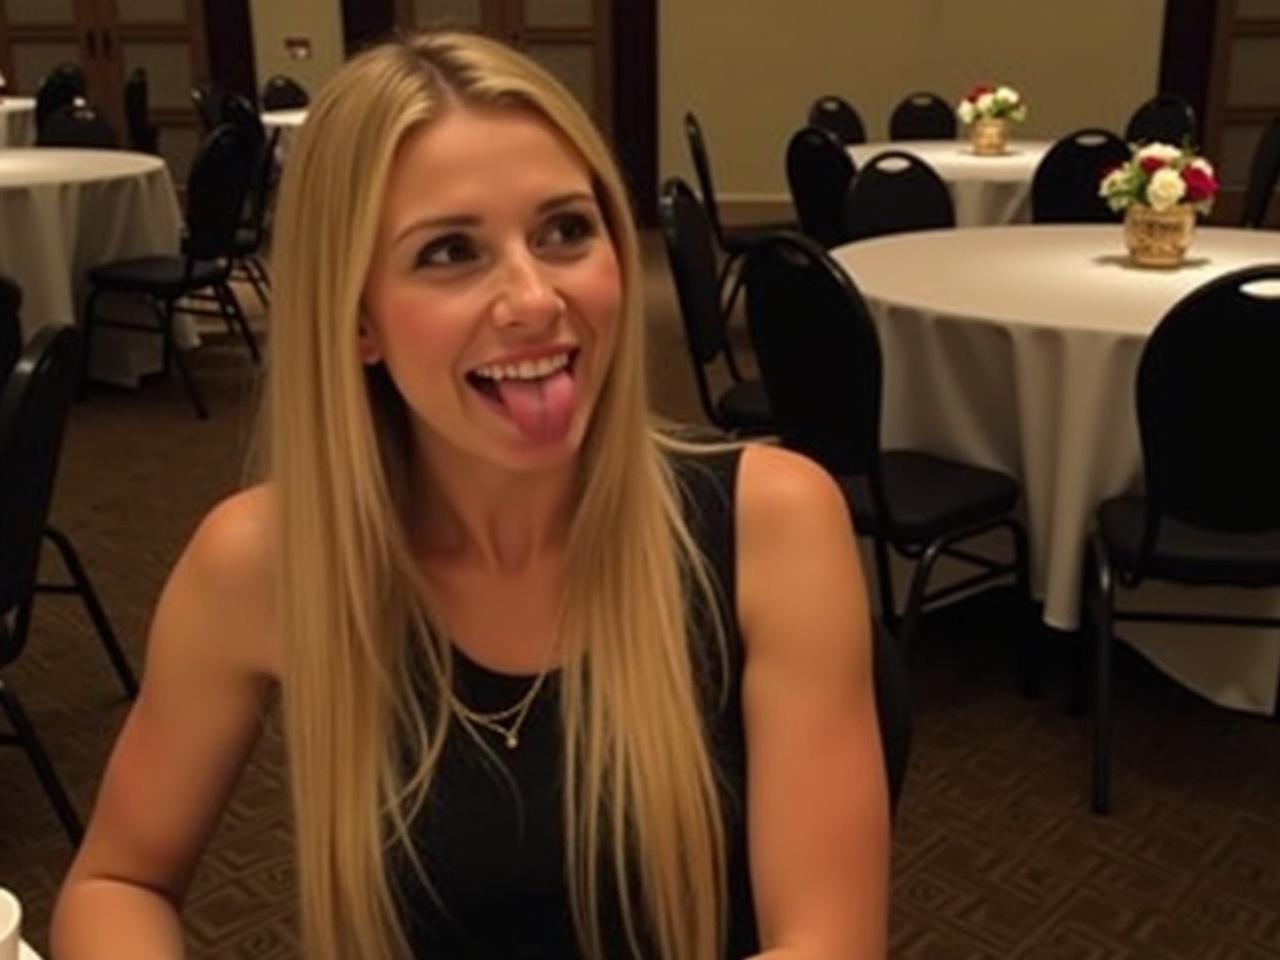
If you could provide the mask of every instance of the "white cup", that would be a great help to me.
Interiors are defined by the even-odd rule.
[[[0,888],[0,960],[19,960],[22,909],[17,897],[4,888]]]

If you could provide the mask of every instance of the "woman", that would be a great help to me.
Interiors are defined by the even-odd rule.
[[[288,163],[278,216],[266,483],[229,498],[205,519],[166,585],[152,628],[144,686],[112,756],[86,838],[59,897],[53,932],[55,960],[180,956],[179,902],[278,685],[282,695],[296,826],[303,952],[309,960],[422,956],[874,958],[885,954],[888,812],[870,677],[868,616],[847,508],[835,485],[809,461],[769,447],[701,454],[648,426],[637,244],[622,184],[603,143],[571,96],[526,58],[476,36],[428,35],[357,56],[317,99]]]

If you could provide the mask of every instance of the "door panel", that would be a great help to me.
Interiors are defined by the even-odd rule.
[[[144,23],[185,25],[187,21],[187,0],[115,0],[115,18],[121,23]]]
[[[481,31],[485,24],[484,0],[414,0],[412,12],[413,26],[420,28],[451,28]]]
[[[83,30],[84,8],[89,0],[0,0],[0,68],[5,74],[9,92],[34,95],[40,80],[52,67],[62,62],[78,63],[85,69],[87,82],[92,83]]]
[[[591,44],[539,40],[525,44],[525,52],[534,60],[544,67],[566,86],[594,116],[598,113],[596,62],[596,53]]]
[[[8,25],[12,27],[36,25],[65,25],[74,26],[76,22],[75,5],[74,0],[5,0],[4,7]]]
[[[593,0],[525,0],[523,13],[525,25],[532,27],[583,27],[590,28],[594,22]]]
[[[9,92],[34,96],[40,79],[59,63],[66,62],[78,63],[80,59],[80,49],[74,42],[36,40],[11,40],[10,47],[11,69],[4,70]]]

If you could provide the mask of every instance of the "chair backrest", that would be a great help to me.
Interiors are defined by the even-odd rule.
[[[124,97],[125,103],[125,112],[130,148],[136,151],[155,154],[158,150],[158,128],[150,122],[148,77],[144,68],[139,67],[132,70],[126,80]]]
[[[268,79],[263,88],[261,99],[262,109],[267,110],[299,109],[308,106],[310,98],[305,88],[292,78],[281,74],[277,74]]]
[[[22,300],[22,291],[18,284],[10,278],[0,274],[0,389],[2,389],[10,373],[16,364],[21,353],[23,342],[20,320],[20,311]]]
[[[882,369],[878,336],[866,306],[853,281],[819,244],[800,234],[789,231],[769,234],[746,252],[743,267],[747,319],[762,378],[784,444],[811,457],[835,474],[868,474],[878,478]]]
[[[1241,226],[1261,228],[1265,225],[1268,209],[1280,178],[1280,116],[1276,116],[1263,131],[1254,153],[1244,198],[1241,220]]]
[[[190,97],[205,133],[209,133],[223,121],[223,104],[228,92],[214,83],[201,83],[192,88],[190,92]]]
[[[1280,432],[1274,425],[1280,406],[1280,378],[1275,370],[1280,359],[1280,263],[1236,271],[1197,288],[1172,307],[1146,342],[1139,367],[1136,389],[1138,423],[1142,441],[1148,505],[1148,549],[1161,516],[1169,516],[1202,527],[1225,531],[1280,530]]]
[[[119,146],[117,134],[106,116],[93,106],[69,104],[55,110],[46,117],[37,134],[37,146],[72,147],[113,149]]]
[[[1098,223],[1115,222],[1120,218],[1097,193],[1101,179],[1113,167],[1130,159],[1130,150],[1126,143],[1109,131],[1091,128],[1077,131],[1057,141],[1046,153],[1037,166],[1032,183],[1032,220],[1037,223]]]
[[[885,151],[872,158],[863,166],[848,193],[845,209],[845,234],[850,241],[907,231],[954,227],[955,223],[954,203],[947,185],[927,163],[906,151]]]
[[[896,811],[904,785],[909,762],[912,733],[912,716],[909,677],[902,653],[896,641],[879,619],[872,619],[872,662],[876,708],[885,763],[891,811]]]
[[[803,232],[827,248],[846,241],[843,217],[844,198],[855,175],[855,164],[846,147],[827,128],[808,126],[796,132],[789,141],[786,152],[786,173],[792,199]]]
[[[205,139],[191,165],[187,186],[187,237],[185,249],[188,257],[197,260],[209,260],[229,257],[233,251],[235,234],[250,186],[257,157],[255,148],[243,130],[230,124],[223,124],[213,130]]]
[[[957,134],[957,123],[954,109],[945,99],[932,92],[921,91],[908,95],[893,110],[889,123],[889,135],[891,140],[937,139],[954,139]]]
[[[36,131],[41,130],[47,117],[57,109],[72,104],[77,97],[84,97],[86,92],[85,78],[82,70],[77,64],[64,62],[56,66],[40,80],[37,89],[35,111]]]
[[[712,225],[717,243],[724,247],[724,232],[719,210],[707,151],[700,124],[692,111],[687,111],[684,117],[684,126],[691,157],[699,184],[702,202]]]
[[[824,95],[816,100],[811,106],[807,118],[809,125],[823,128],[834,134],[840,142],[846,145],[852,145],[866,142],[865,127],[858,113],[848,101],[836,95]]]
[[[1140,105],[1129,119],[1125,132],[1125,140],[1130,143],[1164,142],[1179,147],[1186,142],[1195,143],[1197,122],[1194,109],[1188,101],[1175,94],[1160,94]]]
[[[705,367],[720,355],[724,346],[726,320],[720,302],[717,259],[713,229],[705,210],[687,182],[679,178],[670,178],[662,185],[659,202],[659,216],[673,280],[702,406],[709,420],[719,425],[719,418],[711,398]]]
[[[31,338],[0,393],[0,486],[0,612],[1,617],[21,605],[33,588],[65,427],[78,374],[79,332],[73,327],[44,327]],[[7,659],[0,649],[0,662]]]

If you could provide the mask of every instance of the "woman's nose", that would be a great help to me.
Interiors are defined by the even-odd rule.
[[[563,301],[549,282],[540,264],[529,254],[524,253],[513,256],[506,266],[502,280],[503,285],[495,306],[495,319],[502,325],[542,326],[557,320],[564,306]]]

